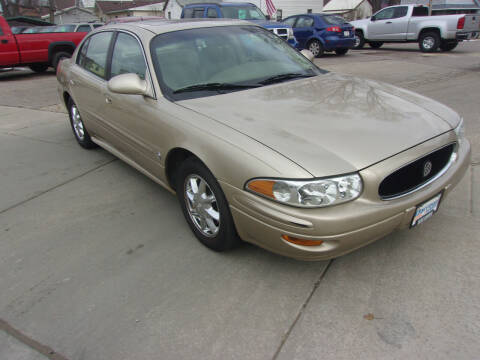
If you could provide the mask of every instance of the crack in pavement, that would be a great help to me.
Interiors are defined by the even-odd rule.
[[[55,351],[50,347],[39,342],[28,336],[12,326],[4,320],[0,318],[0,330],[2,330],[9,335],[13,337],[25,345],[26,345],[51,360],[68,360],[65,356]]]
[[[297,314],[297,315],[292,323],[289,327],[287,331],[282,338],[282,340],[279,345],[275,353],[272,358],[272,360],[276,360],[293,330],[300,318],[303,314],[305,310],[313,296],[334,260],[334,259],[328,261],[328,263],[323,270],[317,280],[314,284],[312,289],[310,293],[302,305]]]
[[[115,158],[114,158],[91,169],[74,177],[54,186],[46,190],[42,191],[37,194],[30,197],[24,200],[10,206],[5,209],[1,210],[0,211],[0,215],[12,209],[22,205],[32,200],[52,191],[62,186],[74,181],[99,169],[100,168],[110,164],[119,159]]]

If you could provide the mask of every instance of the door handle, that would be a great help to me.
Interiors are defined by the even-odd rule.
[[[392,22],[391,21],[387,21],[386,24],[392,24]]]
[[[1,42],[3,44],[7,44],[8,42],[8,40],[6,39],[2,39]]]
[[[105,101],[107,104],[111,104],[112,102],[111,98],[107,97],[106,96]]]

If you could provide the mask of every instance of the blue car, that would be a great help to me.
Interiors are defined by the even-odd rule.
[[[283,22],[293,27],[294,35],[298,43],[297,48],[298,50],[306,49],[310,50],[316,58],[322,56],[325,51],[335,51],[337,55],[345,55],[351,47],[353,48],[355,41],[355,31],[353,26],[347,22],[340,16],[322,13],[306,14],[296,15],[286,18]]]
[[[184,6],[181,16],[181,18],[225,18],[246,20],[256,24],[274,33],[289,43],[293,47],[298,48],[298,43],[293,34],[292,27],[284,23],[271,21],[262,12],[257,6],[251,3],[230,2],[210,3],[204,3],[196,2]]]

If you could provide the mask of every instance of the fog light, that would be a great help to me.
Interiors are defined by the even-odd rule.
[[[298,245],[307,246],[318,246],[322,244],[324,242],[321,240],[311,240],[301,239],[294,237],[293,237],[286,235],[282,235],[282,238],[288,242]]]

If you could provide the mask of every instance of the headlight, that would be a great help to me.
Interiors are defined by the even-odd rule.
[[[465,133],[464,122],[463,118],[461,118],[460,122],[456,128],[454,130],[459,140],[460,141],[464,139],[465,137]]]
[[[293,39],[294,37],[294,33],[292,28],[288,28],[288,39]]]
[[[351,174],[342,176],[312,180],[295,180],[273,179],[252,179],[246,183],[245,188],[249,191],[262,196],[269,198],[278,202],[294,206],[310,208],[323,207],[334,205],[352,200],[356,198],[361,194],[363,186],[361,178],[358,174]]]

